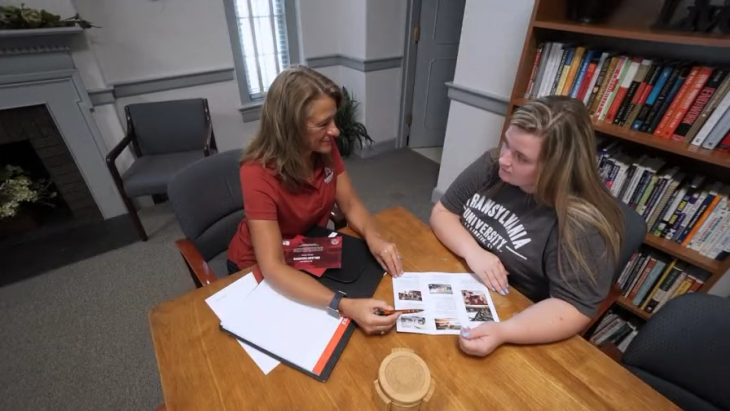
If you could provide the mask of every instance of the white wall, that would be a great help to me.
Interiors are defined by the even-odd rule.
[[[303,54],[307,58],[327,56],[339,54],[359,60],[369,60],[387,57],[402,56],[403,52],[406,17],[407,0],[300,0],[299,4]],[[348,88],[360,104],[358,116],[375,142],[393,141],[397,134],[400,95],[401,91],[401,68],[396,68],[365,73],[342,65],[336,69],[332,68],[322,71],[334,81]]]
[[[367,100],[367,109],[365,115],[365,123],[369,134],[375,142],[383,142],[387,141],[395,144],[395,140],[398,130],[398,121],[401,90],[401,68],[393,68],[395,69],[382,70],[365,73]]]
[[[367,58],[373,59],[403,55],[407,6],[407,0],[367,0]]]
[[[306,58],[317,57],[338,54],[339,52],[340,13],[339,0],[299,0],[298,5],[301,41],[302,45],[302,55]]]
[[[73,57],[87,89],[107,88],[113,83],[191,73],[207,70],[233,67],[233,59],[222,1],[190,0],[123,1],[113,0],[27,0],[28,7],[46,7],[50,11],[66,16],[79,12],[82,17],[101,27],[88,30],[74,49]],[[340,54],[363,60],[403,55],[407,0],[298,0],[301,52],[304,58]],[[124,105],[135,102],[202,97],[208,98],[219,149],[226,150],[241,147],[252,137],[259,123],[243,123],[238,110],[240,104],[236,80],[230,82],[179,89],[119,99],[114,105],[97,107],[94,114],[109,149],[123,137],[125,126],[122,113]],[[319,70],[336,82],[349,88],[361,104],[359,116],[375,141],[393,140],[396,136],[400,93],[400,68],[365,73],[345,67],[326,67]],[[132,161],[126,153],[117,161],[123,171]],[[11,1],[20,5],[21,0]]]
[[[390,69],[359,73],[364,76],[366,96],[366,106],[364,116],[364,123],[370,135],[376,143],[381,142],[394,145],[398,130],[398,117],[400,112],[401,80],[403,70],[399,67]],[[357,0],[367,3],[366,18],[366,59],[370,60],[390,57],[403,56],[407,7],[407,0]]]
[[[500,96],[508,101],[511,92],[534,2],[533,0],[517,0],[510,2],[495,0],[466,0],[465,12],[457,60],[454,83],[473,89]],[[452,101],[450,107],[443,153],[437,186],[437,190],[443,193],[463,169],[487,149],[494,147],[498,144],[503,123],[504,117]]]
[[[128,1],[104,0],[72,0],[82,17],[101,27],[86,31],[87,48],[74,51],[74,59],[88,89],[105,87],[120,82],[163,77],[173,75],[194,73],[214,69],[233,68],[233,58],[222,1],[188,0]],[[186,88],[118,99],[112,107],[97,107],[95,115],[110,148],[122,138],[124,132],[123,107],[129,103],[203,97],[208,99],[218,147],[222,151],[241,147],[252,137],[258,123],[244,123],[237,109],[241,106],[237,82],[233,81]],[[128,155],[117,162],[122,170],[132,161]]]
[[[74,0],[77,9],[84,18],[101,27],[87,32],[87,37],[96,54],[106,81],[112,83],[223,68],[233,67],[233,59],[222,1],[186,0],[130,1],[106,0]]]
[[[337,22],[338,26],[338,36],[339,40],[338,49],[339,53],[359,59],[365,59],[367,55],[366,49],[371,40],[367,37],[366,26],[367,22],[366,18],[370,5],[364,0],[338,0],[339,9]]]

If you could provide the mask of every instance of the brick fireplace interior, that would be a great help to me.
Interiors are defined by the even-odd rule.
[[[50,205],[38,204],[27,205],[30,211],[21,217],[25,220],[32,219],[32,224],[14,224],[0,220],[0,242],[22,243],[24,238],[29,240],[42,236],[43,232],[52,233],[78,225],[102,220],[102,215],[45,104],[25,107],[0,110],[0,167],[4,168],[8,164],[20,167],[34,180],[43,179],[51,184],[48,189],[56,193],[55,197],[49,200]]]

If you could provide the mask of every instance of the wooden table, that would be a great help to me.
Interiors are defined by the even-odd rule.
[[[600,410],[615,409],[638,410],[665,410],[678,408],[582,338],[575,337],[560,343],[538,346],[502,346],[485,359],[465,356],[458,348],[457,336],[432,336],[391,332],[383,336],[367,336],[356,330],[328,381],[321,383],[281,364],[265,377],[236,341],[220,332],[218,319],[203,300],[242,276],[238,273],[159,305],[150,312],[150,324],[167,410],[247,410],[256,409],[279,410],[374,410],[373,385],[381,361],[396,347],[409,347],[424,359],[437,383],[431,410],[470,410],[485,409],[516,410]],[[468,272],[468,268],[439,242],[428,227],[402,208],[393,208],[378,214],[375,218],[382,234],[397,244],[402,254],[405,271]],[[505,320],[532,303],[513,289],[508,296],[492,294],[500,319]],[[385,276],[374,297],[392,302],[392,282]]]

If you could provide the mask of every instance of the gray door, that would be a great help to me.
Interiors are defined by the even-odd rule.
[[[449,110],[446,82],[453,81],[464,12],[465,0],[422,0],[420,19],[420,38],[417,45],[416,70],[414,78],[412,121],[409,138],[409,148],[443,146]]]

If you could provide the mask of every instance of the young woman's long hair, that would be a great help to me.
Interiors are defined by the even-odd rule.
[[[258,132],[248,146],[240,163],[252,161],[260,163],[272,169],[288,190],[297,191],[311,175],[312,169],[304,154],[306,150],[307,119],[312,102],[321,96],[328,96],[334,100],[338,109],[342,99],[341,90],[333,81],[320,73],[306,66],[293,66],[282,71],[271,84],[264,100]],[[328,155],[316,154],[317,160],[329,163],[330,159]]]
[[[571,270],[581,269],[596,281],[579,247],[579,234],[589,227],[595,227],[603,239],[610,259],[616,262],[624,240],[624,221],[622,211],[598,174],[596,141],[589,115],[583,103],[575,99],[557,96],[551,96],[534,100],[516,110],[509,123],[531,134],[544,138],[538,164],[538,174],[535,195],[536,200],[554,209],[557,215],[560,252],[558,264],[562,273],[564,267],[561,256],[565,251],[569,257],[569,266]]]

